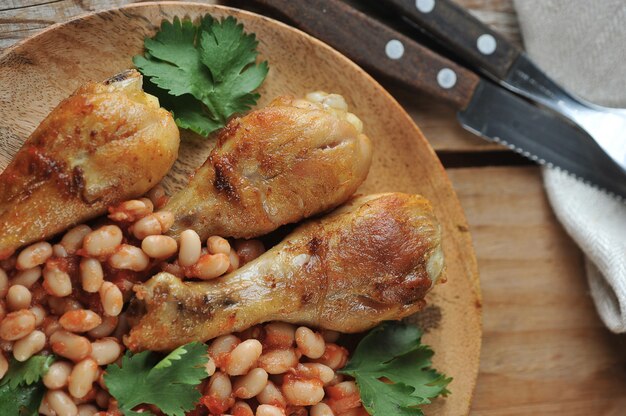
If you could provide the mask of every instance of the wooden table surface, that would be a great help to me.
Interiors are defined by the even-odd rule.
[[[581,253],[557,221],[546,199],[539,169],[505,149],[464,132],[455,122],[453,112],[428,98],[389,87],[391,91],[408,110],[440,156],[455,187],[468,218],[479,264],[483,298],[484,335],[480,371],[471,414],[475,416],[506,416],[521,415],[616,416],[626,414],[626,375],[624,337],[611,334],[600,322],[588,293]],[[127,0],[1,0],[0,5],[0,50],[49,26],[81,14],[132,2]],[[479,17],[516,42],[522,42],[511,0],[458,0]]]

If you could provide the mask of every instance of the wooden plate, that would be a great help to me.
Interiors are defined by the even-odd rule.
[[[435,350],[435,366],[454,378],[450,388],[452,393],[447,399],[439,399],[426,410],[429,415],[456,416],[468,413],[478,370],[481,339],[481,304],[476,262],[464,214],[443,168],[424,136],[401,107],[379,84],[352,62],[321,42],[291,27],[258,15],[214,5],[172,2],[138,4],[86,16],[52,27],[6,51],[0,59],[0,169],[4,169],[11,157],[43,118],[65,97],[81,84],[91,80],[102,80],[132,65],[131,58],[142,51],[144,37],[153,34],[162,20],[185,15],[195,18],[208,12],[216,16],[233,15],[259,37],[261,56],[269,61],[271,70],[261,90],[261,106],[279,94],[301,95],[313,89],[339,93],[346,97],[352,111],[363,120],[366,132],[374,143],[374,161],[368,178],[359,192],[399,191],[423,194],[432,201],[444,229],[444,247],[447,264],[447,284],[437,286],[429,297],[429,307],[416,318],[428,331],[425,339]],[[191,137],[183,143],[179,160],[166,184],[171,191],[182,186],[187,173],[202,162],[212,142]]]

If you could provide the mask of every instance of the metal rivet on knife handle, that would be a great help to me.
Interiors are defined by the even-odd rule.
[[[442,99],[457,109],[466,108],[479,81],[479,77],[472,72],[424,47],[408,37],[357,10],[340,0],[309,0],[305,2],[288,0],[256,0],[256,2],[270,7],[301,29],[327,43],[360,65],[387,79],[394,80]],[[441,0],[437,0],[435,12]],[[412,8],[417,3],[411,0]]]
[[[399,59],[403,56],[404,52],[404,46],[401,41],[396,39],[392,39],[386,44],[385,48],[385,52],[388,57],[395,60]]]
[[[429,13],[434,9],[435,5],[435,0],[415,0],[415,5],[416,9],[423,13]]]
[[[468,11],[451,0],[378,0],[378,2],[391,6],[397,11],[399,15],[412,21],[441,45],[457,56],[461,57],[473,66],[477,67],[498,79],[504,79],[521,52],[520,48],[471,15]]]
[[[490,34],[483,34],[477,38],[477,47],[480,52],[484,55],[489,55],[495,52],[497,46],[497,42],[495,38]]]

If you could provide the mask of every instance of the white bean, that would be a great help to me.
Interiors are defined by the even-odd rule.
[[[231,409],[232,414],[236,416],[254,416],[254,412],[253,412],[251,407],[246,402],[242,401],[237,401],[233,406]]]
[[[255,414],[257,416],[284,416],[286,415],[283,409],[282,408],[267,404],[263,404],[258,406]]]
[[[63,258],[68,256],[67,250],[66,250],[64,246],[60,244],[56,244],[52,246],[53,256],[60,258]]]
[[[52,256],[52,246],[46,242],[41,242],[30,245],[21,251],[17,258],[16,267],[19,270],[23,270],[32,268],[42,264],[49,258]]]
[[[34,305],[36,306],[32,306],[29,310],[34,314],[36,319],[35,323],[36,327],[38,327],[42,325],[47,315],[47,313],[45,309],[40,305]]]
[[[210,236],[207,241],[207,248],[211,254],[216,254],[220,253],[228,255],[230,253],[231,249],[229,242],[225,239],[221,237],[217,236]]]
[[[92,231],[90,227],[86,225],[82,224],[75,227],[68,231],[62,238],[60,243],[65,249],[68,254],[73,254],[82,247],[84,238],[88,234]]]
[[[221,399],[225,399],[231,396],[232,391],[232,387],[230,379],[227,375],[223,373],[218,371],[212,376],[211,376],[208,387],[208,395]]]
[[[56,414],[51,408],[46,398],[44,397],[40,405],[39,410],[38,409],[39,414],[46,416],[57,416]]]
[[[108,225],[100,227],[96,230],[91,232],[85,236],[83,243],[83,248],[87,254],[93,257],[104,257],[112,254],[122,242],[123,236],[121,229],[115,225]]]
[[[115,268],[120,269],[136,271],[143,271],[148,267],[150,260],[148,256],[139,248],[128,244],[123,244],[109,257],[108,261],[109,265]]]
[[[109,213],[108,217],[112,220],[118,222],[131,222],[148,215],[153,211],[153,204],[151,200],[146,198],[135,200],[128,200],[121,203],[116,206],[109,208]]]
[[[230,375],[242,375],[247,373],[254,367],[262,352],[262,345],[257,339],[249,339],[237,345],[230,353],[230,359],[226,365],[225,368],[226,373]]]
[[[310,378],[314,377],[319,379],[325,384],[330,383],[334,378],[335,374],[334,370],[327,366],[323,364],[317,363],[305,363],[303,364],[299,364],[297,368],[297,372],[305,375]]]
[[[73,367],[71,363],[64,361],[57,361],[50,365],[48,372],[43,376],[43,382],[45,386],[49,389],[60,389],[64,387],[68,384],[69,377],[71,373]]]
[[[150,257],[160,259],[169,257],[175,254],[178,249],[178,244],[172,237],[160,235],[151,235],[143,239],[141,246],[142,250]]]
[[[325,349],[325,343],[322,335],[313,331],[306,327],[300,327],[296,330],[295,337],[296,343],[300,352],[308,358],[316,359],[321,357],[324,353]]]
[[[300,379],[287,377],[287,379],[282,386],[282,391],[289,404],[297,406],[308,406],[313,405],[321,401],[324,397],[324,390],[322,381],[318,379]]]
[[[230,334],[220,336],[214,339],[211,344],[208,348],[208,353],[214,360],[218,359],[220,355],[231,352],[241,341],[235,336]]]
[[[268,375],[266,371],[260,368],[255,368],[247,373],[246,375],[238,378],[234,383],[233,390],[236,397],[245,399],[249,399],[259,394],[266,386],[268,379]]]
[[[46,393],[45,397],[51,409],[59,416],[75,416],[79,413],[76,405],[68,394],[63,391],[59,390],[50,390]]]
[[[9,280],[6,272],[1,267],[0,270],[0,299],[3,299],[6,295],[8,291],[9,287]]]
[[[106,337],[114,332],[118,324],[118,316],[105,316],[102,318],[102,322],[99,326],[88,332],[89,336],[96,339]]]
[[[108,281],[103,283],[99,291],[101,302],[104,310],[107,315],[111,316],[115,316],[119,315],[122,309],[123,305],[123,296],[120,289],[116,285]]]
[[[296,367],[298,363],[298,358],[295,352],[295,350],[290,348],[291,349],[283,349],[271,350],[261,355],[258,360],[258,366],[266,370],[270,374],[280,374],[284,373],[290,369]]]
[[[226,272],[230,265],[229,256],[225,254],[220,253],[216,254],[206,254],[201,256],[195,264],[191,268],[190,272],[188,273],[188,277],[194,277],[206,280],[212,279],[220,276]]]
[[[229,253],[229,267],[226,272],[231,272],[239,268],[240,263],[239,258],[236,251],[235,250],[231,248],[230,252]]]
[[[50,344],[53,350],[56,354],[69,359],[75,362],[79,362],[91,355],[91,344],[87,338],[62,330],[58,330],[50,336]]]
[[[200,257],[201,253],[201,242],[200,238],[196,232],[192,230],[186,230],[181,233],[180,238],[180,246],[179,255],[178,259],[181,266],[190,266],[196,263]]]
[[[97,412],[98,414],[98,408],[95,406],[91,404],[85,404],[87,403],[78,405],[78,416],[94,416]]]
[[[6,303],[9,310],[14,311],[27,308],[30,306],[32,299],[32,295],[29,289],[21,285],[14,285],[9,288],[6,298]]]
[[[213,375],[214,374],[216,370],[216,366],[215,362],[212,357],[209,356],[206,364],[205,367],[207,374],[209,377]]]
[[[99,368],[97,364],[93,359],[87,358],[77,363],[72,370],[69,378],[68,387],[69,394],[78,399],[83,398],[91,390],[93,382],[96,380],[98,374]]]
[[[35,328],[36,317],[31,311],[25,309],[10,313],[0,322],[0,338],[7,341],[14,341],[24,337],[32,332]]]
[[[292,347],[295,340],[295,332],[296,328],[290,324],[282,322],[273,322],[265,325],[265,334],[264,343],[268,345],[271,348],[288,348]]]
[[[72,332],[86,332],[92,330],[97,327],[102,323],[101,317],[93,311],[86,309],[79,309],[65,312],[60,318],[59,321],[60,325],[66,330]]]
[[[173,224],[175,219],[173,213],[168,211],[159,211],[154,214],[156,218],[159,222],[161,226],[161,233],[164,233],[170,229],[170,228]]]
[[[19,272],[15,275],[11,281],[11,285],[21,285],[25,287],[29,288],[38,281],[42,274],[42,270],[40,266],[36,266],[36,267],[24,270]]]
[[[260,404],[275,404],[279,405],[283,408],[287,406],[287,402],[281,392],[272,381],[268,381],[265,387],[256,397]]]
[[[100,288],[104,280],[104,275],[101,263],[96,258],[83,258],[80,263],[80,269],[81,283],[83,290],[89,293],[96,293]]]
[[[323,403],[320,402],[311,407],[309,415],[312,416],[335,416],[332,410],[327,404]]]
[[[91,357],[95,360],[98,365],[106,365],[110,364],[114,362],[121,356],[122,348],[117,339],[112,337],[108,337],[92,342],[92,348]]]
[[[56,267],[56,264],[47,264],[43,271],[44,281],[43,286],[47,293],[56,297],[62,297],[70,295],[72,292],[72,286],[70,277],[68,273]]]
[[[44,348],[46,341],[46,336],[42,331],[34,330],[29,334],[14,343],[13,350],[13,355],[16,360],[20,362],[25,361],[35,354],[39,352]]]
[[[162,233],[162,228],[160,223],[156,214],[152,214],[145,217],[133,224],[132,229],[133,234],[137,239],[142,240],[149,236],[154,235],[158,235]]]

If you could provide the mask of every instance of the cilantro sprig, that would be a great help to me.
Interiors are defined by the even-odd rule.
[[[354,377],[360,392],[362,404],[372,416],[420,416],[424,415],[419,406],[430,403],[431,399],[441,395],[446,395],[450,392],[445,388],[453,380],[431,368],[431,358],[434,353],[428,346],[421,344],[422,333],[418,328],[398,323],[387,322],[370,331],[359,343],[352,357],[345,367],[338,372]]]
[[[258,101],[259,94],[253,92],[262,84],[269,70],[267,62],[256,63],[258,53],[256,49],[258,42],[254,34],[246,34],[241,24],[233,17],[228,17],[219,21],[206,14],[196,26],[188,17],[181,21],[177,16],[170,22],[163,20],[160,29],[153,38],[145,38],[145,56],[138,55],[133,58],[134,64],[147,79],[145,90],[158,97],[162,106],[172,112],[178,126],[205,136],[224,126],[228,118],[234,114],[247,111]]]
[[[146,412],[141,413],[131,410],[141,404],[153,404],[168,416],[184,416],[186,412],[192,410],[202,395],[196,387],[207,376],[205,365],[208,360],[206,345],[198,342],[192,342],[176,349],[159,362],[157,354],[147,351],[136,354],[127,352],[122,360],[121,367],[115,364],[108,365],[104,379],[109,392],[118,402],[119,410],[126,416],[146,416]]]
[[[54,356],[35,355],[23,362],[19,362],[14,359],[11,359],[8,370],[0,382],[0,415],[30,416],[34,416],[38,415],[38,410],[46,390],[41,379],[47,372],[50,366],[55,360]]]

